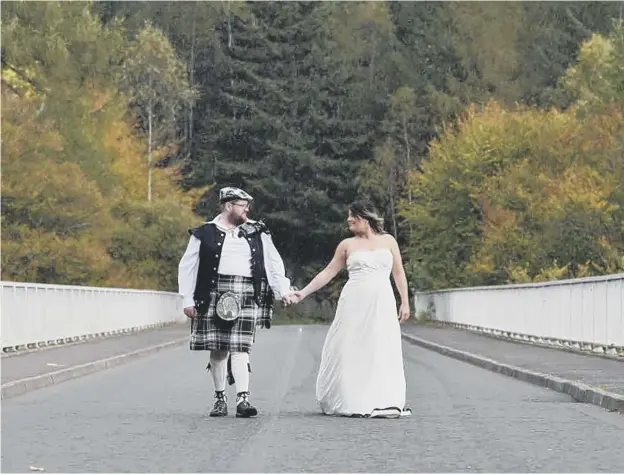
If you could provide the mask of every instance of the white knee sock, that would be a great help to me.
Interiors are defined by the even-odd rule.
[[[249,354],[245,352],[231,352],[231,369],[235,380],[236,390],[237,393],[249,391],[249,370],[248,366],[249,362]]]
[[[224,351],[211,351],[210,358],[210,362],[212,375],[214,386],[215,391],[224,391],[226,387],[227,357],[228,353]]]

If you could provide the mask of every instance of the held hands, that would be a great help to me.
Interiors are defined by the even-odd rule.
[[[284,305],[287,306],[298,303],[304,299],[304,297],[301,292],[302,291],[294,291],[285,295],[282,299]]]

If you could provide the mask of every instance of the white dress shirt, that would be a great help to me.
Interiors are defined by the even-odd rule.
[[[218,274],[237,275],[251,277],[251,252],[247,240],[243,237],[238,237],[238,227],[234,229],[227,229],[220,224],[220,214],[210,222],[216,224],[219,229],[226,233],[218,270]],[[183,297],[183,308],[194,306],[194,295],[199,265],[199,252],[201,241],[191,234],[187,248],[179,264],[178,280],[179,292]],[[269,235],[261,233],[264,253],[264,264],[268,282],[278,300],[290,291],[290,280],[285,277],[285,268],[281,257]]]

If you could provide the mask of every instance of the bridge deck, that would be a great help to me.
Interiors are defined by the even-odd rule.
[[[205,372],[205,354],[192,353],[184,346],[166,349],[151,356],[127,364],[8,399],[2,402],[2,471],[29,472],[30,466],[43,468],[48,472],[436,472],[534,472],[621,472],[624,468],[624,451],[620,448],[624,437],[624,417],[595,406],[572,402],[570,397],[476,367],[409,344],[404,344],[409,402],[415,413],[411,418],[398,420],[337,419],[320,415],[314,400],[314,384],[326,327],[310,326],[289,326],[260,332],[252,357],[251,395],[261,414],[253,420],[207,418],[212,401],[211,379]],[[230,405],[233,409],[233,392],[230,388]]]
[[[554,375],[572,381],[578,381],[582,383],[624,396],[624,358],[614,359],[586,354],[580,354],[565,350],[508,341],[463,330],[425,325],[404,325],[404,332],[432,342],[492,359],[502,363],[507,364],[537,372]]]

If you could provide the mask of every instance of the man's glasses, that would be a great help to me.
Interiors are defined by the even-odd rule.
[[[250,210],[251,209],[249,204],[247,203],[243,204],[239,203],[232,203],[233,205],[241,207],[246,210]]]

